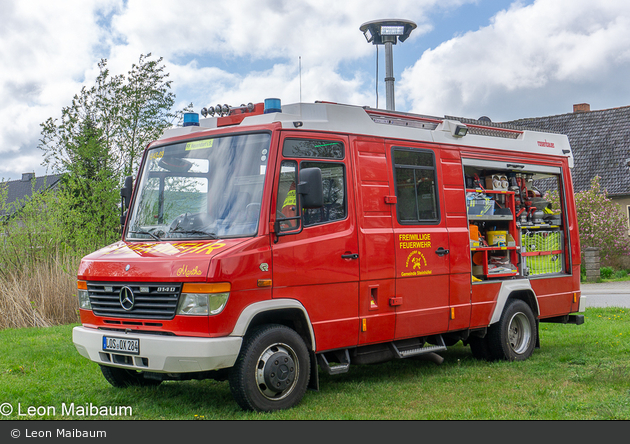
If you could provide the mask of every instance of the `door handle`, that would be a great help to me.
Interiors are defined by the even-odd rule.
[[[358,259],[359,255],[357,254],[343,254],[340,256],[344,259]]]
[[[440,247],[434,252],[440,257],[446,254],[449,254],[449,250],[447,249],[442,248],[444,247]]]

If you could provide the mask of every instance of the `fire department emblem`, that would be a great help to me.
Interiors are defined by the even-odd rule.
[[[408,257],[406,261],[406,268],[412,267],[412,270],[422,270],[423,266],[426,267],[427,264],[426,259],[420,251],[416,250],[411,252]]]

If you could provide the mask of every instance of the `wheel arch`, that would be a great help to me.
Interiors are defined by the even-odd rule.
[[[304,340],[307,345],[312,351],[316,350],[315,336],[308,313],[305,308],[299,301],[290,299],[277,299],[273,300],[257,302],[246,307],[241,314],[230,336],[243,336],[255,326],[274,323],[284,325],[296,331]]]
[[[530,306],[537,320],[540,312],[537,298],[532,288],[529,280],[515,280],[513,281],[504,281],[501,286],[495,307],[491,318],[490,325],[497,323],[500,319],[504,309],[509,300],[516,299],[521,300]]]

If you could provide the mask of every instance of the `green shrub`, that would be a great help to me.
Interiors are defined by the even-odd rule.
[[[629,271],[627,270],[619,270],[615,272],[613,276],[616,279],[620,279],[628,277]]]
[[[590,189],[575,193],[575,200],[579,231],[580,242],[583,254],[586,247],[599,247],[602,265],[619,267],[620,262],[630,257],[630,240],[627,235],[627,226],[625,213],[621,210],[620,206],[607,197],[606,190],[601,188],[599,175],[592,178]],[[553,204],[553,208],[560,208],[558,191],[551,191],[546,196]]]
[[[613,275],[614,271],[612,267],[601,267],[600,270],[600,277],[603,279],[610,279]]]

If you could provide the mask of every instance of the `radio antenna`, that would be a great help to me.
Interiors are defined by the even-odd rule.
[[[374,45],[376,46],[376,71],[375,80],[376,98],[376,109],[378,109],[378,64],[378,45]]]
[[[302,91],[301,72],[301,56],[299,56],[299,101],[301,104],[302,100]]]

